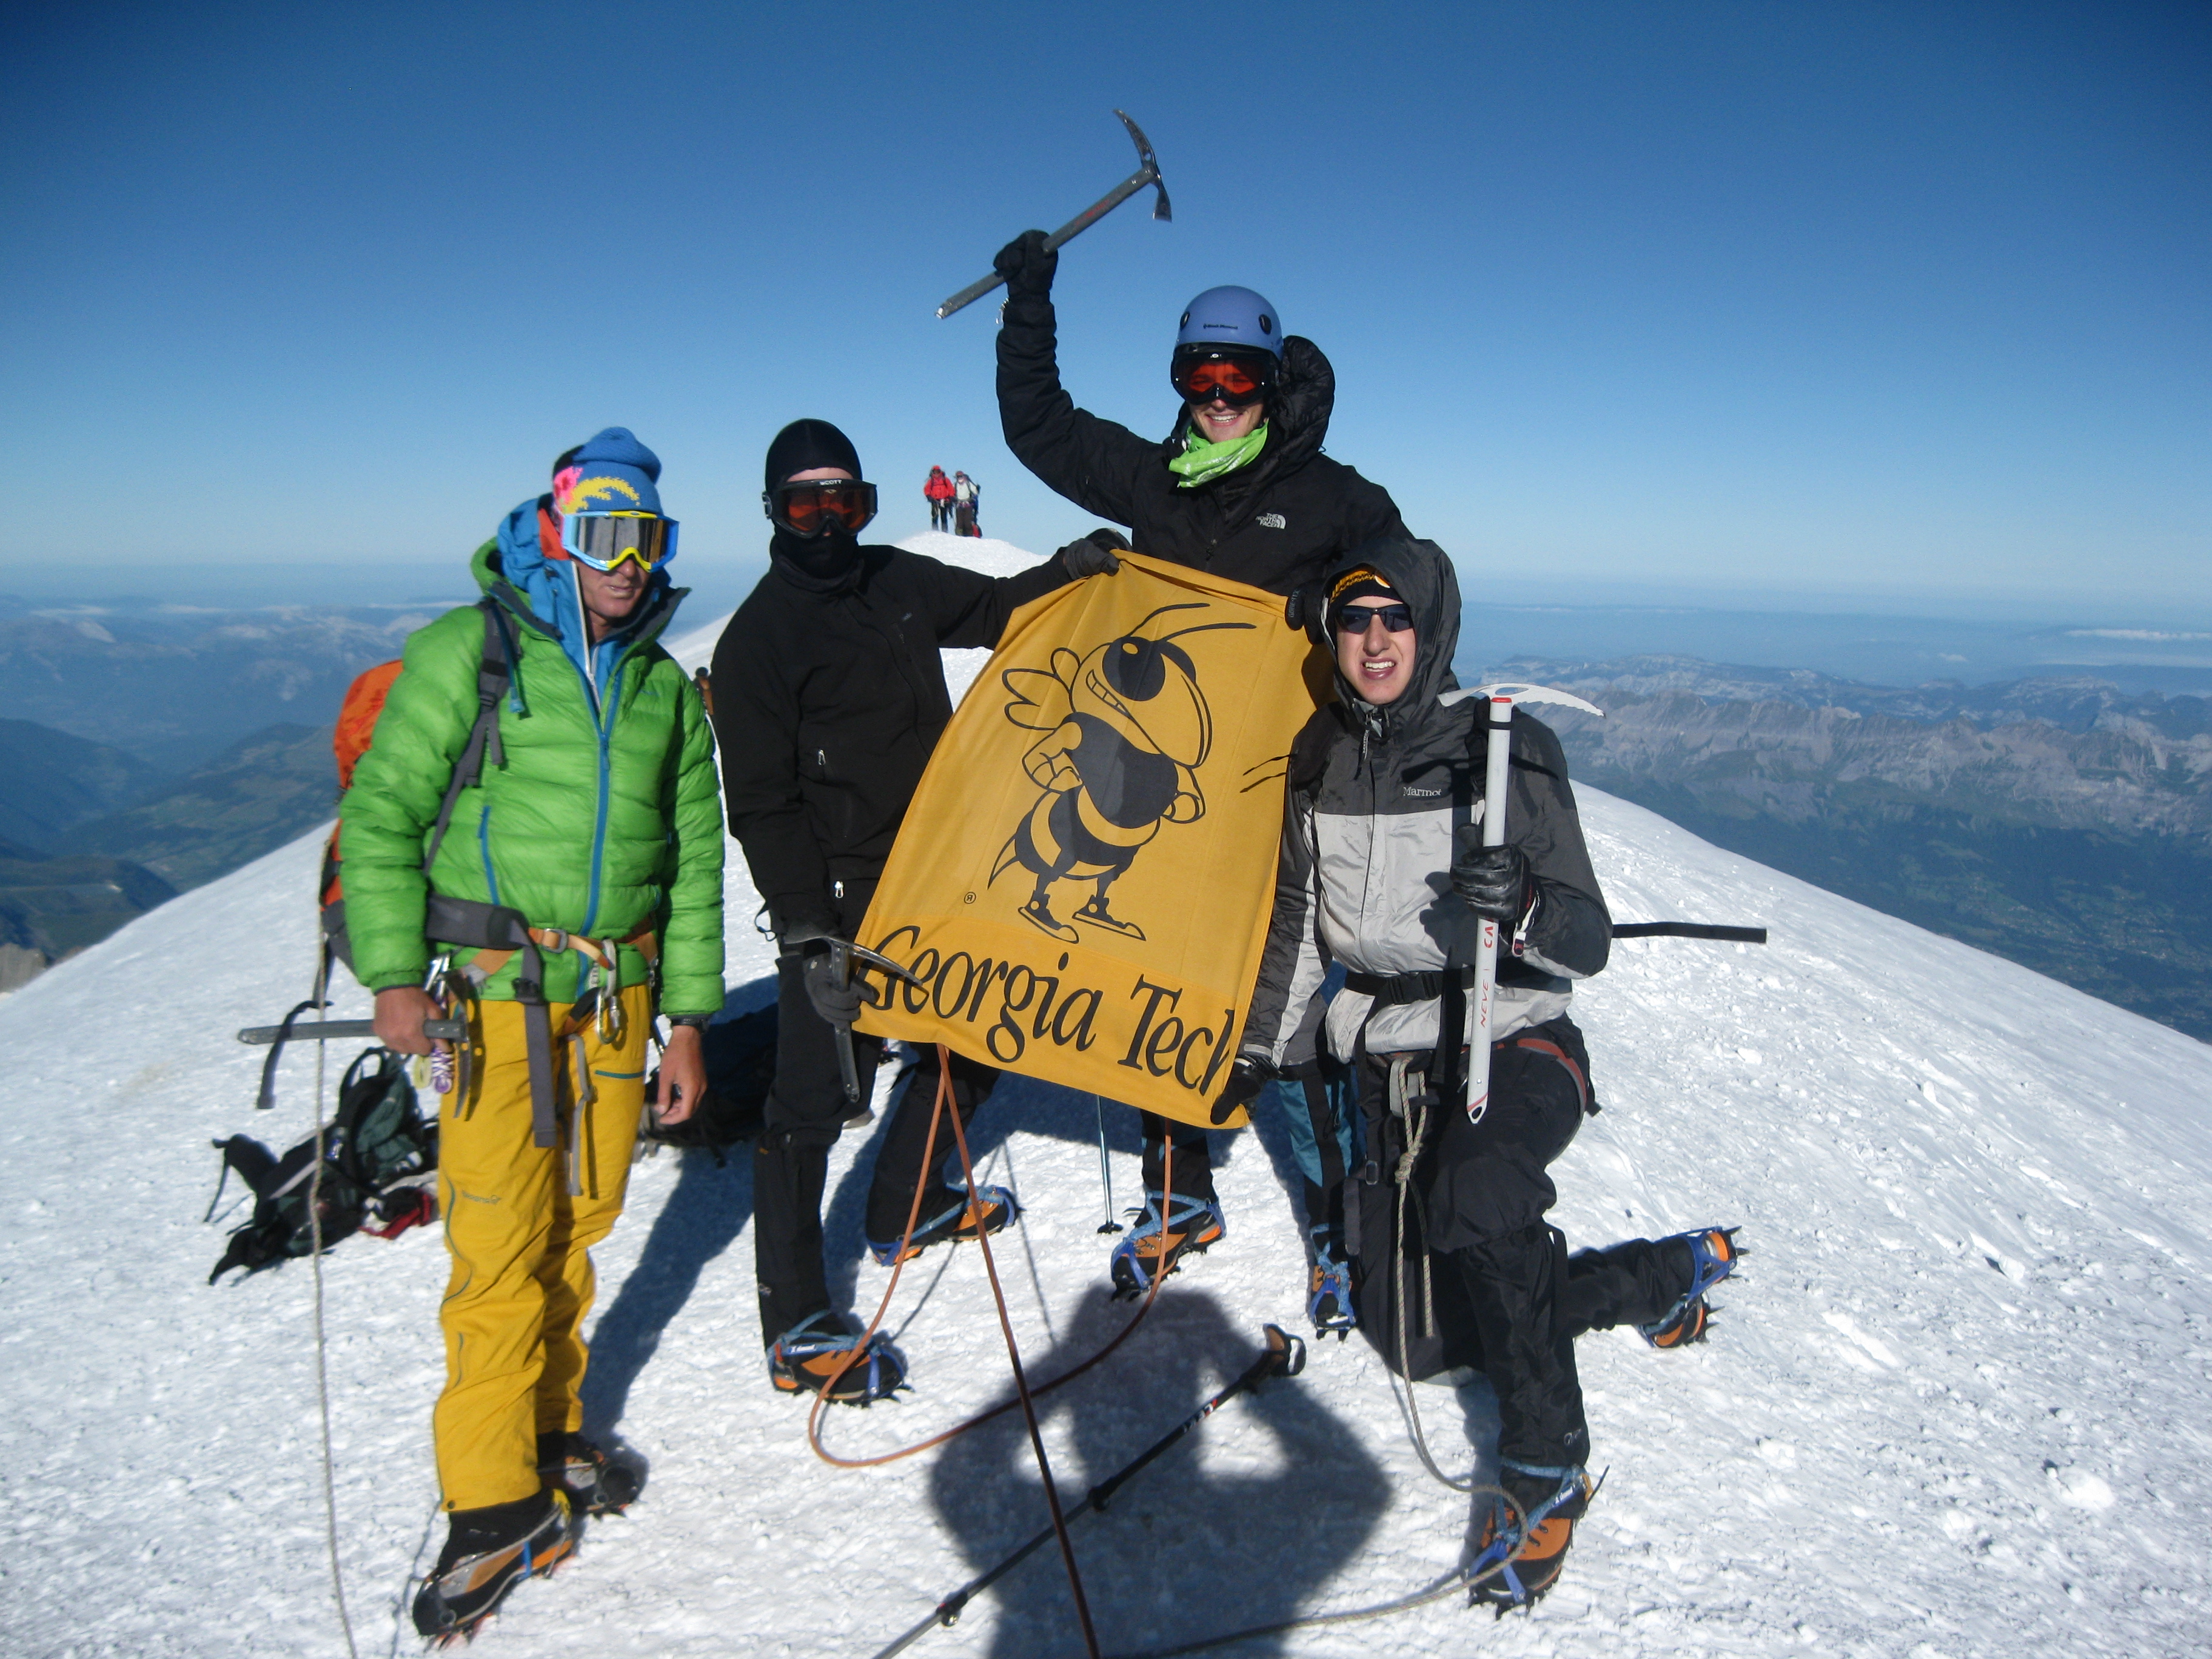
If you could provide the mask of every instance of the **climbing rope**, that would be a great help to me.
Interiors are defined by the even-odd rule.
[[[846,1457],[830,1452],[822,1442],[821,1417],[830,1391],[847,1371],[860,1362],[887,1314],[904,1266],[933,1164],[939,1129],[951,1100],[950,1070],[940,1061],[940,1076],[921,1168],[892,1276],[861,1340],[823,1383],[810,1410],[807,1428],[809,1446],[820,1459],[836,1467],[855,1469],[880,1466],[910,1457],[948,1442],[1019,1407],[1019,1398],[1006,1401],[927,1438],[887,1453],[862,1457]],[[1069,1370],[1030,1389],[1032,1399],[1043,1397],[1103,1363],[1133,1334],[1149,1312],[1166,1275],[1156,1273],[1138,1310],[1123,1328],[1101,1349]],[[1165,1146],[1163,1188],[1172,1192],[1173,1141],[1170,1136]]]
[[[343,1588],[335,1496],[334,1462],[326,1357],[322,1218],[319,1200],[325,1166],[325,1042],[316,1041],[314,1151],[307,1200],[311,1226],[313,1299],[313,1328],[327,1545],[334,1601],[349,1659],[359,1659]],[[319,1024],[326,1018],[329,957],[326,945],[319,945],[312,995]]]

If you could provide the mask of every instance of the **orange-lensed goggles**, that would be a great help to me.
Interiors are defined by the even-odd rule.
[[[1265,398],[1272,380],[1272,359],[1218,358],[1183,358],[1171,364],[1171,383],[1184,402],[1200,404],[1218,401],[1237,408],[1246,407]]]
[[[764,510],[774,524],[803,538],[814,538],[841,529],[856,534],[877,516],[878,501],[876,485],[858,480],[824,479],[787,483],[763,494]]]

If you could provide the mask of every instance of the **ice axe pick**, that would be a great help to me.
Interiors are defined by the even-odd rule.
[[[1123,111],[1113,112],[1125,125],[1139,155],[1140,168],[1088,208],[1050,234],[1044,242],[1046,252],[1055,251],[1149,184],[1156,189],[1157,199],[1152,216],[1155,221],[1171,221],[1171,208],[1152,148],[1142,131]],[[1005,279],[994,272],[956,293],[937,308],[936,316],[945,319],[1002,284]]]
[[[1603,711],[1572,693],[1537,685],[1502,683],[1490,685],[1455,689],[1438,695],[1438,703],[1447,707],[1476,696],[1487,699],[1489,720],[1482,842],[1486,848],[1504,845],[1512,713],[1516,702],[1562,704],[1602,718]],[[1481,925],[1476,964],[1475,999],[1470,1034],[1465,1107],[1469,1121],[1479,1124],[1486,1110],[1490,1090],[1490,1064],[1499,928],[1496,921],[1485,917]]]
[[[854,942],[833,938],[830,942],[833,974],[840,987],[851,983],[857,963],[861,971],[871,966],[882,969],[888,975],[924,989],[927,988],[908,969],[882,953]],[[842,1088],[849,1104],[859,1105],[860,1097],[856,1058],[853,1046],[851,1024],[848,1023],[833,1025]]]

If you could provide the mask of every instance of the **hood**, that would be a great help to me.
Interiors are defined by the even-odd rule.
[[[572,560],[548,558],[540,535],[540,513],[550,511],[550,497],[538,497],[519,505],[502,520],[495,541],[479,550],[472,568],[481,589],[556,637],[592,690],[607,683],[625,651],[656,637],[670,621],[686,591],[673,588],[665,568],[653,572],[631,618],[592,646]]]
[[[1458,687],[1451,666],[1455,653],[1461,615],[1461,595],[1451,559],[1437,543],[1401,535],[1374,539],[1343,555],[1332,565],[1322,591],[1329,592],[1340,576],[1362,565],[1377,571],[1413,612],[1417,647],[1414,667],[1406,693],[1394,703],[1378,708],[1361,700],[1340,670],[1334,673],[1340,707],[1355,720],[1364,714],[1380,730],[1387,731],[1431,713],[1443,714],[1435,702],[1439,694]]]
[[[1229,488],[1237,494],[1265,479],[1294,469],[1321,452],[1333,411],[1334,384],[1333,366],[1311,340],[1294,336],[1285,337],[1283,363],[1276,390],[1268,401],[1267,414],[1270,440],[1255,462],[1199,488]],[[1180,454],[1191,424],[1188,406],[1183,406],[1166,447],[1169,455]]]

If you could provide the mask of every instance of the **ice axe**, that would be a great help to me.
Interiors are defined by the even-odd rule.
[[[856,961],[865,969],[869,966],[878,967],[890,976],[926,990],[927,986],[906,968],[873,949],[834,937],[829,940],[833,976],[841,989],[852,982]],[[842,1084],[848,1103],[856,1106],[861,1102],[856,1058],[853,1045],[851,1024],[833,1024]]]
[[[1573,694],[1555,689],[1522,684],[1504,683],[1458,689],[1439,694],[1438,702],[1445,707],[1477,696],[1487,698],[1489,722],[1482,839],[1486,848],[1502,846],[1505,838],[1505,799],[1508,785],[1512,713],[1516,702],[1560,704],[1602,717],[1603,711]],[[1482,920],[1476,966],[1475,999],[1468,1066],[1466,1109],[1470,1122],[1480,1122],[1487,1108],[1490,1089],[1491,1044],[1499,924],[1487,916]]]
[[[1047,252],[1058,249],[1149,184],[1157,190],[1157,202],[1152,216],[1155,221],[1170,222],[1172,216],[1170,202],[1153,150],[1145,134],[1125,112],[1118,109],[1114,112],[1124,125],[1138,150],[1141,167],[1103,197],[1048,236],[1043,245]],[[1006,279],[994,272],[953,295],[937,308],[936,314],[940,319],[948,317],[1002,284]]]

